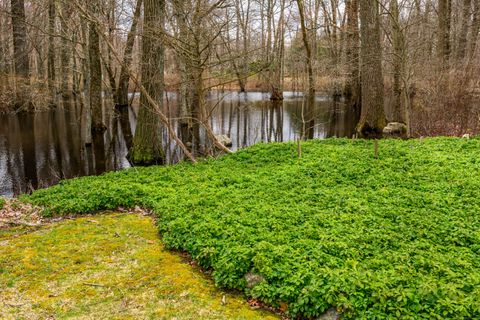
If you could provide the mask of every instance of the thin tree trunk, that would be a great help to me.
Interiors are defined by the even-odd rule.
[[[303,0],[297,0],[297,4],[299,12],[300,18],[300,22],[302,34],[302,38],[304,46],[306,53],[307,62],[308,78],[308,96],[314,96],[315,92],[315,83],[313,67],[313,62],[311,46],[309,41],[308,36],[305,18],[305,14],[304,10]]]
[[[48,23],[49,21],[48,30],[49,34],[48,51],[48,58],[47,65],[48,63],[47,72],[48,82],[49,88],[53,98],[54,98],[56,94],[55,63],[55,29],[56,9],[56,5],[55,0],[49,0],[49,18]]]
[[[90,103],[92,118],[92,132],[98,133],[102,133],[107,129],[103,121],[102,102],[102,73],[100,53],[100,43],[98,27],[99,27],[96,22],[90,22],[89,39],[89,49],[90,71]],[[91,3],[92,14],[96,16],[99,11],[99,3],[94,0]]]
[[[451,18],[451,0],[439,0],[438,15],[438,36],[437,53],[439,60],[440,66],[443,68],[447,66],[449,61],[450,53],[450,40]]]
[[[393,117],[392,122],[398,122],[406,124],[406,112],[404,108],[405,107],[402,102],[403,93],[402,82],[402,76],[404,72],[404,63],[403,61],[405,45],[404,36],[400,26],[399,11],[397,0],[391,0],[390,5],[391,22],[392,26],[393,50],[393,102],[392,100],[393,108]]]
[[[467,39],[469,27],[469,25],[471,21],[470,16],[471,18],[471,0],[464,0],[463,2],[463,6],[462,19],[461,28],[458,41],[457,58],[459,62],[463,60],[466,56],[467,50]]]
[[[71,17],[72,9],[71,5],[67,3],[62,3],[61,20],[60,18],[61,23],[62,35],[61,48],[60,53],[62,82],[61,86],[61,90],[63,98],[69,98],[72,91],[70,81],[71,69],[71,43],[70,39],[71,35],[71,31],[68,25]]]
[[[274,49],[272,54],[271,75],[271,93],[270,100],[283,100],[283,71],[284,49],[284,42],[285,28],[284,24],[285,12],[285,0],[281,0],[280,16],[274,38]]]
[[[128,98],[130,74],[129,70],[131,66],[133,49],[134,45],[138,22],[141,12],[142,0],[137,0],[136,6],[133,18],[131,27],[127,37],[123,59],[118,86],[116,94],[116,107],[123,107],[128,106],[129,100]]]
[[[469,54],[470,59],[472,59],[475,53],[477,47],[478,37],[480,30],[480,0],[474,0],[473,20],[471,29],[469,43],[470,43]]]
[[[11,11],[13,34],[14,62],[17,86],[15,105],[19,108],[29,107],[30,103],[27,98],[27,90],[28,80],[30,73],[28,52],[27,47],[26,20],[24,0],[11,0]]]

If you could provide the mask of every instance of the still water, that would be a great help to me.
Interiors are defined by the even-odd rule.
[[[85,122],[82,118],[81,106],[72,101],[54,110],[32,114],[0,115],[0,195],[9,197],[55,184],[64,179],[88,175],[96,175],[109,171],[121,170],[130,166],[127,157],[130,134],[135,132],[137,108],[131,108],[122,115],[110,110],[105,115],[108,128],[104,135],[94,140],[93,146],[86,146],[82,128]],[[341,101],[333,101],[330,97],[317,96],[313,107],[309,107],[301,94],[285,92],[285,101],[278,103],[270,102],[268,94],[256,93],[212,92],[207,98],[211,126],[216,134],[224,134],[232,138],[232,149],[236,150],[260,142],[278,142],[294,140],[301,138],[351,137],[358,119],[353,110],[347,110]],[[175,93],[169,93],[166,98],[166,111],[173,120],[178,116]],[[179,157],[175,147],[166,144],[168,162],[178,161]]]

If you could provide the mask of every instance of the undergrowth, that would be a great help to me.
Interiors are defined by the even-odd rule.
[[[135,214],[113,213],[69,220],[43,226],[29,231],[16,228],[0,229],[0,320],[17,319],[39,320],[52,319],[129,319],[234,320],[274,320],[279,318],[273,314],[259,310],[252,310],[243,297],[218,290],[211,281],[185,263],[181,257],[164,249],[151,218]]]
[[[46,208],[46,214],[84,213],[137,205],[152,209],[158,214],[159,229],[167,246],[173,249],[186,250],[203,267],[212,269],[216,285],[242,290],[247,294],[274,306],[287,306],[288,315],[308,318],[318,316],[333,306],[346,318],[380,319],[389,318],[480,318],[480,178],[480,139],[435,138],[405,141],[389,140],[380,142],[378,157],[374,156],[373,141],[332,139],[304,143],[302,160],[297,158],[295,144],[260,144],[218,160],[211,160],[195,165],[185,163],[168,167],[136,168],[97,177],[89,177],[66,181],[55,187],[38,191],[24,199]],[[247,273],[260,280],[253,284],[246,282]]]

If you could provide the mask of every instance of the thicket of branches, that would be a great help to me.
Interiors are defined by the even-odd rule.
[[[125,106],[131,103],[128,92],[142,92],[141,105],[157,115],[150,117],[147,111],[140,119],[159,119],[159,125],[167,126],[168,119],[162,114],[163,90],[177,90],[180,95],[179,104],[182,111],[183,136],[173,140],[187,142],[198,137],[203,129],[211,136],[204,104],[204,94],[214,88],[271,92],[271,100],[282,100],[284,90],[303,91],[311,95],[317,92],[344,96],[350,107],[362,110],[362,121],[373,127],[394,121],[407,124],[412,135],[457,134],[478,132],[479,114],[474,102],[479,96],[479,59],[480,0],[295,0],[87,0],[0,0],[0,108],[7,110],[30,110],[58,104],[59,99],[73,97],[86,106],[85,118],[91,119],[91,132],[101,132],[103,128],[102,109]],[[381,121],[376,123],[363,112],[373,108]],[[105,102],[105,96],[113,102]]]

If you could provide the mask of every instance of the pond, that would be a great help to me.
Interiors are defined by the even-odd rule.
[[[97,175],[109,171],[117,171],[131,166],[127,159],[129,134],[135,130],[137,107],[129,108],[123,115],[107,109],[105,116],[108,129],[102,136],[95,138],[92,145],[85,144],[81,106],[74,101],[70,101],[53,110],[31,114],[0,115],[0,195],[9,197],[50,186],[64,179],[89,175]],[[207,97],[211,125],[215,134],[225,134],[233,140],[231,149],[235,150],[260,142],[279,142],[295,140],[301,138],[351,137],[357,122],[357,116],[353,110],[348,110],[341,101],[337,101],[325,96],[317,96],[313,107],[308,108],[304,97],[300,94],[285,92],[285,100],[279,103],[270,101],[268,94],[257,92],[244,93],[226,92],[212,92]],[[166,107],[171,118],[179,117],[175,93],[169,93],[166,97]],[[180,159],[173,146],[166,145],[168,161],[172,163]]]

